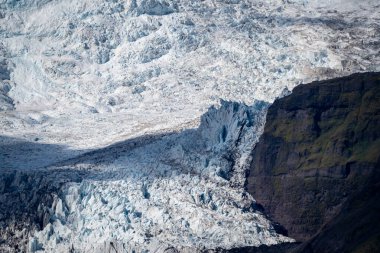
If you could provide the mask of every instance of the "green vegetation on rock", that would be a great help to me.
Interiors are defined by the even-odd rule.
[[[268,110],[267,119],[264,132],[252,154],[252,160],[247,189],[263,207],[271,218],[285,227],[292,238],[305,242],[296,252],[369,252],[380,244],[378,236],[372,236],[380,233],[380,226],[378,217],[380,201],[378,191],[380,168],[380,73],[362,73],[346,77],[300,85],[294,89],[291,95],[276,100]],[[368,195],[369,190],[374,194]]]

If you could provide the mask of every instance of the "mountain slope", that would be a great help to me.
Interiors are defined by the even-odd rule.
[[[354,252],[355,250],[367,252],[372,247],[378,247],[379,237],[378,223],[379,197],[377,191],[379,186],[380,154],[380,78],[380,73],[364,73],[331,80],[302,85],[295,88],[290,96],[276,100],[268,110],[267,119],[264,132],[254,150],[250,173],[247,186],[248,190],[265,209],[273,220],[277,221],[288,230],[288,235],[300,241],[309,241],[300,252]]]

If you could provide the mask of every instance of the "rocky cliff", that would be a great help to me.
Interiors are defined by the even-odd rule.
[[[287,230],[283,232],[304,243],[296,250],[302,252],[374,252],[379,249],[380,239],[379,212],[380,124],[380,73],[364,73],[336,79],[297,86],[289,96],[276,100],[268,111],[265,130],[253,152],[253,157],[247,182],[247,189],[273,220],[281,224]]]

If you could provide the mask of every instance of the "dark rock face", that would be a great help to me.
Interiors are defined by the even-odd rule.
[[[270,253],[287,252],[290,250],[295,248],[299,243],[283,243],[281,244],[273,245],[269,246],[265,245],[262,245],[258,247],[253,247],[249,246],[245,247],[230,249],[229,250],[216,248],[218,249],[206,250],[201,253]]]
[[[289,236],[305,242],[298,250],[302,252],[345,252],[357,250],[365,250],[363,245],[379,247],[380,236],[379,213],[380,127],[380,73],[363,73],[341,78],[297,86],[291,95],[277,100],[269,109],[264,133],[253,152],[253,158],[247,184],[247,188],[272,219],[285,227]]]

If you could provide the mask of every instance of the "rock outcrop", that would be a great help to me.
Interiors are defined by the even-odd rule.
[[[380,203],[379,193],[380,143],[380,73],[364,73],[336,79],[297,86],[289,96],[276,100],[268,110],[267,119],[264,132],[254,150],[250,172],[247,182],[247,189],[272,219],[284,226],[288,235],[304,243],[296,250],[302,252],[373,252],[379,250],[380,234],[379,215]]]

